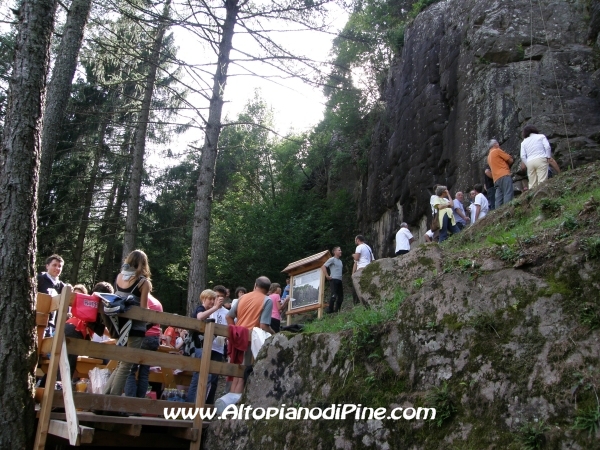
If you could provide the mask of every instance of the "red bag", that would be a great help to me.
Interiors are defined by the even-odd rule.
[[[75,298],[72,305],[71,311],[74,317],[76,317],[81,320],[88,323],[92,323],[96,321],[100,299],[99,297],[92,295],[88,295],[76,293]]]

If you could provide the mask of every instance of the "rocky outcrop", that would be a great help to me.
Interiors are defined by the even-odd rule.
[[[581,326],[559,278],[550,283],[538,275],[503,266],[501,260],[484,271],[478,263],[462,272],[438,272],[434,264],[419,266],[426,279],[401,305],[394,321],[382,327],[338,334],[276,335],[260,353],[242,403],[258,408],[294,406],[327,408],[333,404],[354,403],[369,407],[404,408],[423,406],[437,407],[440,416],[446,404],[448,417],[439,426],[430,421],[357,420],[353,417],[342,420],[228,420],[211,423],[205,448],[218,448],[227,441],[227,448],[246,449],[383,449],[520,448],[530,428],[546,422],[540,429],[548,448],[590,449],[600,437],[600,431],[594,437],[572,429],[573,418],[587,408],[595,408],[596,399],[590,386],[596,386],[600,359],[600,333]],[[362,276],[382,287],[380,296],[371,296],[372,305],[386,297],[383,280],[385,273],[405,280],[403,266],[387,259],[371,264],[371,273],[364,271]],[[569,255],[555,269],[572,277],[573,265],[581,267],[578,255]],[[598,264],[580,269],[580,280],[597,273]]]
[[[597,159],[600,154],[600,75],[597,43],[598,29],[598,2],[556,1],[531,2],[527,0],[446,0],[434,4],[421,13],[407,29],[402,55],[391,70],[384,95],[385,111],[376,128],[368,158],[368,174],[364,176],[359,211],[360,228],[369,236],[377,257],[393,255],[393,236],[402,221],[406,221],[417,238],[427,229],[426,218],[431,215],[428,205],[434,183],[447,184],[453,191],[466,189],[474,183],[481,182],[489,138],[496,138],[507,152],[518,158],[520,146],[520,131],[525,124],[533,123],[549,137],[555,157],[563,168]]]

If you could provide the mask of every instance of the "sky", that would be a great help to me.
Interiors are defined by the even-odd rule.
[[[260,95],[274,111],[274,130],[283,135],[291,131],[300,132],[311,130],[323,117],[325,98],[321,88],[309,85],[299,79],[289,78],[276,78],[272,80],[244,74],[242,69],[231,63],[224,96],[225,102],[222,119],[234,120],[254,94],[255,90],[260,90]],[[336,35],[344,26],[348,17],[347,13],[332,4],[326,33],[314,31],[305,31],[278,33],[274,35],[276,40],[294,53],[309,57],[314,60],[324,62],[330,59],[332,42]],[[175,44],[179,49],[177,54],[178,58],[188,63],[197,64],[207,60],[214,61],[217,56],[209,49],[203,49],[197,37],[182,27],[173,28]],[[173,146],[181,149],[191,143],[196,146],[202,142],[202,132],[195,128],[174,139]],[[231,55],[232,60],[240,56],[235,48],[246,49],[252,48],[252,38],[242,33],[235,33],[233,40],[234,49]],[[271,77],[278,75],[277,71],[263,64],[254,64],[251,69]],[[196,105],[204,103],[200,96],[190,95],[189,100]],[[189,77],[187,81],[194,83]]]

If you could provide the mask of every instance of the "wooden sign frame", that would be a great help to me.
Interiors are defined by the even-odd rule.
[[[282,272],[288,273],[290,277],[290,290],[289,297],[293,298],[294,277],[298,277],[315,270],[319,270],[319,297],[317,303],[297,308],[292,309],[292,303],[288,301],[288,307],[286,312],[287,318],[287,325],[291,325],[292,315],[304,313],[311,311],[318,310],[318,318],[322,319],[325,306],[324,302],[325,280],[325,276],[321,269],[322,265],[333,255],[327,250],[322,252],[289,264]]]

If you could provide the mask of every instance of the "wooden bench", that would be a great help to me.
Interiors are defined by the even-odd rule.
[[[134,307],[119,317],[184,328],[204,334],[203,358],[190,358],[182,355],[109,345],[79,339],[65,338],[64,331],[68,308],[72,300],[72,288],[67,284],[60,295],[49,299],[42,297],[42,302],[37,301],[40,307],[38,325],[38,338],[40,333],[42,318],[57,308],[56,329],[54,338],[40,339],[38,351],[42,360],[46,354],[51,354],[47,364],[47,379],[38,415],[38,424],[34,449],[43,450],[49,434],[69,440],[70,445],[137,446],[160,448],[174,448],[185,444],[191,450],[200,449],[203,422],[199,414],[192,420],[168,420],[164,418],[164,408],[204,408],[209,373],[239,377],[243,377],[245,366],[214,361],[210,360],[213,337],[218,336],[228,337],[228,326],[202,322],[192,318]],[[70,382],[63,382],[61,391],[54,391],[58,369],[63,380],[71,380],[67,356],[69,352],[101,360],[107,359],[162,367],[165,372],[175,369],[199,373],[196,403],[187,403],[94,394],[74,393]],[[145,414],[157,415],[160,417],[122,417],[96,414],[82,410],[106,411],[116,413]],[[52,412],[53,407],[64,407],[64,413]],[[156,427],[164,428],[162,433],[156,433]]]

